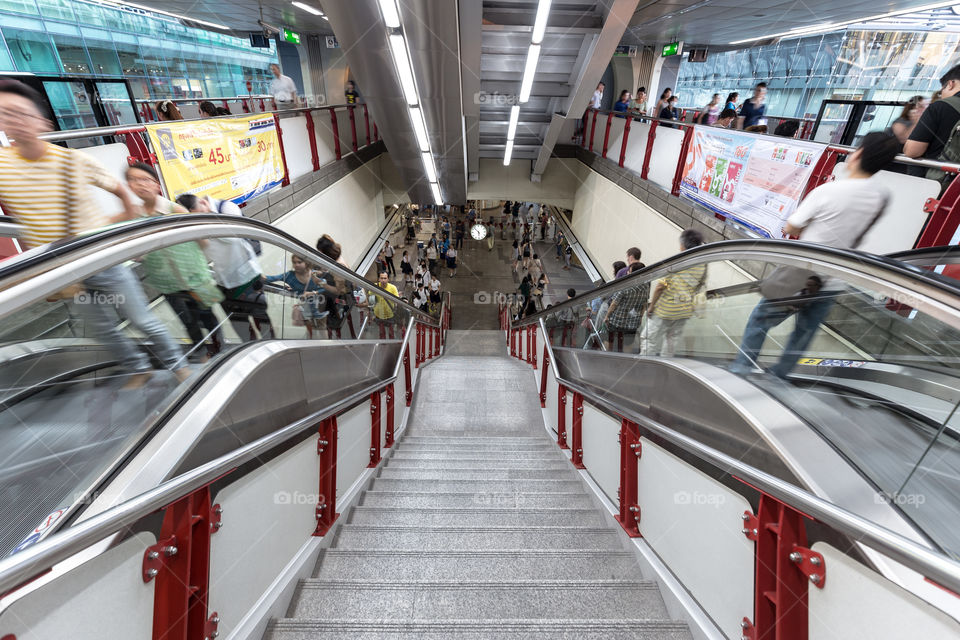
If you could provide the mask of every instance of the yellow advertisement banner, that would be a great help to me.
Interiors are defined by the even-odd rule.
[[[158,159],[159,167],[168,195],[172,200],[187,193],[227,200],[240,204],[282,184],[285,172],[275,120],[272,115],[254,115],[191,121],[170,121],[146,125],[148,136]]]

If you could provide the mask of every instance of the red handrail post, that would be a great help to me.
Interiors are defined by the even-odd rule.
[[[350,121],[351,132],[352,136],[352,149],[355,153],[358,149],[357,132],[356,128],[355,113],[355,108],[356,107],[352,106],[347,107]]]
[[[639,528],[640,510],[638,503],[638,463],[642,450],[638,424],[623,418],[619,437],[621,457],[620,464],[620,486],[618,491],[619,503],[619,514],[615,517],[630,537],[641,537]]]
[[[315,124],[310,110],[305,110],[304,114],[306,122],[307,133],[309,138],[310,149],[313,171],[318,171],[320,167],[315,130]]]
[[[377,466],[380,461],[381,455],[381,421],[380,398],[380,391],[372,393],[370,397],[371,427],[370,461],[367,468],[373,468]]]
[[[613,113],[609,112],[605,128],[605,131],[601,156],[606,159],[608,148],[609,136],[612,123]]]
[[[651,120],[646,146],[645,154],[641,170],[641,178],[645,180],[648,179],[649,168],[655,140],[656,136],[656,130],[659,123],[657,120]]]
[[[375,141],[379,141],[380,139],[378,128],[376,122],[374,122],[373,129],[373,136]]]
[[[384,446],[388,448],[392,447],[394,443],[394,432],[395,422],[394,415],[395,411],[394,396],[394,382],[387,385],[385,392],[386,398],[385,438]]]
[[[281,185],[286,186],[290,184],[289,171],[285,156],[282,131],[280,124],[279,113],[274,113],[273,116],[279,144],[282,162],[284,167],[284,176]]]
[[[330,416],[320,422],[318,430],[319,484],[319,498],[316,510],[317,525],[313,536],[322,536],[326,534],[339,515],[336,511],[337,443],[337,416]]]
[[[532,350],[533,332],[534,326],[527,326],[526,335],[526,344],[525,359],[528,364],[532,364]]]
[[[597,115],[597,111],[593,109],[593,116],[591,124],[590,136],[589,151],[593,151],[594,138],[595,134],[595,130]]]
[[[843,150],[832,149],[828,147],[823,153],[814,168],[803,191],[802,197],[805,198],[809,192],[818,186],[830,181],[832,177],[833,171],[838,161],[839,155],[847,152]]]
[[[141,131],[137,130],[128,132],[123,134],[129,153],[128,162],[143,162],[154,166],[157,162],[155,155],[150,151],[145,138]]]
[[[672,185],[671,194],[675,196],[680,196],[680,186],[683,176],[683,172],[686,165],[686,158],[692,144],[695,130],[694,126],[690,126],[685,128],[684,136],[682,141],[681,150]]]
[[[625,123],[623,136],[621,142],[621,147],[618,165],[622,168],[624,165],[630,129],[633,119],[632,117],[628,117]]]
[[[245,113],[250,113],[250,107],[247,98],[242,98],[241,102],[244,114]]]
[[[405,402],[407,407],[411,406],[413,390],[412,389],[412,374],[410,362],[410,347],[408,343],[404,349],[403,359],[405,388]]]
[[[586,468],[583,462],[582,435],[583,398],[580,393],[575,391],[573,394],[572,419],[571,438],[572,454],[571,461],[575,468],[582,469]]]
[[[534,370],[538,369],[537,368],[537,325],[531,325],[531,334],[532,338],[531,345],[531,363]]]
[[[584,114],[582,119],[581,136],[581,145],[585,150],[587,147],[587,123],[589,118],[590,110],[591,109],[587,109]]]
[[[562,384],[558,384],[558,438],[557,443],[560,449],[570,449],[567,443],[566,424],[566,416],[567,388]]]
[[[959,222],[954,210],[960,212],[957,208],[957,203],[960,198],[960,174],[958,174],[938,200],[929,199],[927,210],[933,209],[916,244],[916,248],[944,245],[949,245]],[[947,267],[948,273],[952,273],[952,267]]]
[[[542,366],[540,386],[540,391],[539,395],[541,407],[546,408],[547,377],[549,362],[549,352],[546,344],[544,343],[542,361]]]
[[[342,156],[340,140],[336,112],[334,108],[330,108],[329,111],[331,118],[331,123],[334,140],[334,147],[336,159],[341,160]]]
[[[369,145],[371,144],[371,138],[370,123],[368,109],[366,104],[363,105],[366,136],[366,144]]]

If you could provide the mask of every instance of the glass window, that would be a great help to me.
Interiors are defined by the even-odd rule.
[[[93,73],[97,75],[122,75],[120,63],[112,41],[92,40],[88,38],[86,41],[87,50],[92,63]]]
[[[49,36],[43,33],[3,27],[2,32],[5,38],[18,70],[39,73],[47,73],[58,74],[61,70],[59,62]]]
[[[91,66],[82,39],[78,37],[59,35],[53,35],[52,37],[58,52],[65,74],[74,75],[80,74],[84,75],[91,74]]]
[[[132,75],[141,76],[147,75],[142,60],[139,49],[135,44],[121,43],[117,42],[116,47],[117,53],[119,58],[123,75],[128,76]]]
[[[0,71],[15,71],[16,69],[8,51],[4,44],[2,36],[0,36]]]
[[[39,8],[41,15],[45,17],[74,22],[75,18],[72,6],[74,3],[67,0],[36,0],[36,3]]]
[[[4,11],[24,14],[37,15],[38,11],[35,3],[31,0],[0,0],[0,11]]]

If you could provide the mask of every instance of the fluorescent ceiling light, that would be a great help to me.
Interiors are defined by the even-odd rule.
[[[532,40],[533,44],[539,44],[543,38],[547,24],[551,4],[552,0],[539,0],[539,2],[533,29]]]
[[[427,134],[423,117],[421,110],[415,107],[414,108],[410,108],[409,113],[414,131],[417,139],[419,149],[422,153],[430,150]]]
[[[504,166],[509,166],[511,162],[512,155],[514,143],[515,142],[511,139],[507,140],[503,162]]]
[[[400,28],[400,23],[399,14],[397,9],[396,0],[379,0],[380,9],[386,26],[390,28]]]
[[[313,15],[318,16],[323,15],[323,12],[311,6],[301,2],[293,1],[291,4]]]
[[[814,25],[796,28],[786,32],[772,34],[735,41],[728,44],[734,45],[774,38],[790,38],[802,35],[811,35],[822,32],[837,30],[847,26],[897,16],[926,11],[934,9],[953,6],[957,4],[957,0],[949,0],[907,9],[899,10],[840,22]]]
[[[520,109],[518,105],[514,105],[511,109],[510,119],[509,122],[507,135],[507,139],[512,141],[514,139],[517,126],[518,122],[519,110]]]
[[[214,28],[224,30],[230,30],[230,27],[220,24],[206,21],[186,16],[165,11],[151,7],[144,6],[129,2],[120,2],[112,0],[102,0],[107,4],[111,4],[117,6],[127,6],[162,15],[188,21],[197,24],[205,25]]]
[[[535,74],[541,49],[540,45],[532,44],[530,46],[524,72],[519,96],[519,100],[522,104],[529,99],[532,88],[533,79]]]
[[[436,169],[433,157],[430,152],[420,154],[428,181],[431,183],[437,183],[437,178]]]
[[[439,205],[445,204],[438,184],[434,182],[430,184],[434,199],[435,203]]]
[[[389,36],[390,45],[402,89],[409,105],[416,105],[418,101],[417,91],[411,66],[407,51],[404,37],[399,34],[394,34]]]

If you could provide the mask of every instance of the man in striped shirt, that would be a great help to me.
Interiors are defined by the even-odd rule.
[[[17,81],[0,81],[0,130],[13,140],[13,146],[0,148],[0,205],[5,213],[16,218],[22,226],[21,239],[26,248],[32,248],[94,229],[116,220],[131,219],[136,216],[137,207],[130,191],[90,156],[45,142],[38,137],[52,128],[40,110],[41,98],[33,89]],[[129,269],[121,264],[105,269],[83,281],[84,288],[94,293],[107,293],[115,308],[96,302],[98,296],[74,296],[75,310],[83,317],[89,333],[104,338],[131,377],[127,388],[140,387],[148,378],[152,368],[149,357],[118,328],[118,314],[150,338],[154,354],[181,379],[190,374],[183,364],[181,351],[165,327],[148,309],[148,302],[140,284]],[[123,204],[123,214],[111,218],[99,210],[87,186],[94,185],[116,195]]]

